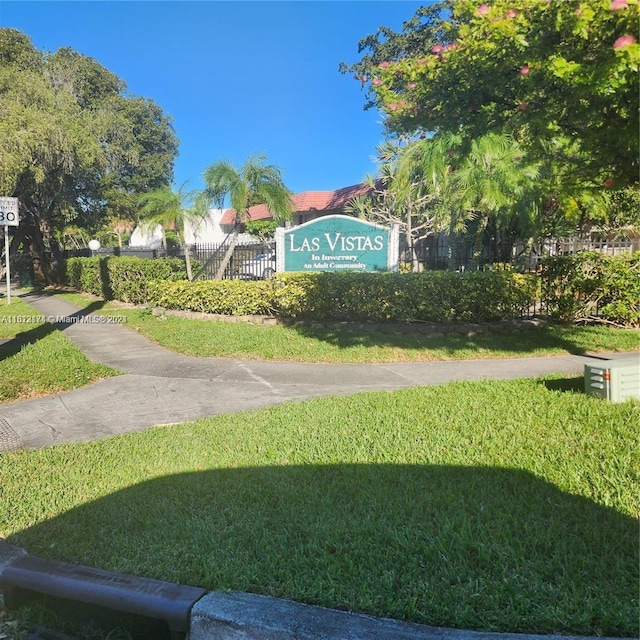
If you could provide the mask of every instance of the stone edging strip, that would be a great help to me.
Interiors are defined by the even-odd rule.
[[[568,636],[480,632],[436,627],[301,604],[271,597],[239,592],[212,592],[200,599],[192,608],[189,640],[289,640],[568,640]],[[595,640],[577,636],[571,636],[569,640]]]
[[[485,333],[498,333],[504,331],[519,331],[533,329],[547,326],[547,321],[542,318],[507,320],[490,323],[440,323],[426,322],[404,323],[384,323],[320,321],[308,321],[292,319],[277,318],[273,316],[253,315],[244,315],[234,316],[210,313],[167,309],[155,306],[151,311],[153,315],[158,317],[169,316],[190,319],[236,323],[241,322],[273,326],[286,326],[336,329],[343,328],[356,330],[364,332],[377,332],[399,334],[422,334],[436,337],[448,334],[457,334],[469,336]]]

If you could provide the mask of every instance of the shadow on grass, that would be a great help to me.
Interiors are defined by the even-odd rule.
[[[577,377],[559,379],[546,379],[542,380],[542,384],[550,391],[554,391],[576,393],[584,393],[584,376],[579,376]]]
[[[152,479],[83,505],[13,535],[9,541],[37,555],[202,587],[247,591],[433,625],[495,631],[637,636],[638,532],[634,518],[561,490],[529,473],[513,469],[477,467],[393,465],[328,465],[227,469],[179,474]]]
[[[502,354],[524,355],[539,352],[544,349],[576,355],[584,355],[589,350],[569,337],[568,327],[556,326],[534,328],[520,331],[507,329],[497,332],[482,333],[471,336],[453,333],[432,336],[416,332],[405,333],[389,331],[363,331],[346,327],[334,329],[314,327],[294,324],[293,329],[303,337],[329,343],[341,349],[359,346],[370,347],[382,346],[403,349],[427,349],[444,351],[452,356],[459,352],[468,352],[468,357],[473,357],[474,353],[490,352],[498,357]]]
[[[90,303],[85,307],[63,316],[44,316],[45,324],[40,323],[31,329],[17,333],[15,337],[0,344],[0,361],[15,355],[25,346],[41,340],[55,331],[63,331],[83,318],[100,309],[105,305],[106,301],[96,301]],[[39,291],[21,295],[21,299],[29,304],[31,299],[51,296],[56,294],[45,291]],[[39,317],[43,315],[38,311],[33,311],[32,317]],[[22,325],[16,323],[16,326],[31,326],[26,323]]]

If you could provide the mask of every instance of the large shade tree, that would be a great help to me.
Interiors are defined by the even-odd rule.
[[[206,186],[199,200],[201,206],[207,206],[212,203],[222,208],[227,202],[236,213],[236,222],[230,243],[215,278],[221,278],[228,265],[238,240],[241,225],[249,222],[249,207],[259,204],[266,204],[274,221],[279,224],[291,219],[293,205],[292,193],[284,183],[281,169],[268,163],[264,155],[251,155],[241,167],[237,167],[228,160],[217,161],[205,169],[203,176]]]
[[[489,133],[508,133],[525,147],[531,156],[561,168],[563,194],[582,193],[585,188],[615,190],[638,184],[638,70],[640,47],[637,41],[638,0],[446,0],[420,9],[399,34],[385,27],[360,41],[361,60],[354,65],[342,65],[342,72],[352,72],[367,90],[368,104],[383,111],[387,130],[394,133],[439,132],[459,133],[470,139]]]
[[[26,35],[14,29],[0,29],[0,195],[18,197],[21,217],[20,225],[12,241],[12,252],[23,246],[39,257],[42,274],[49,280],[54,279],[59,251],[56,233],[71,225],[91,230],[97,229],[107,216],[129,219],[135,214],[137,195],[157,188],[171,181],[177,142],[170,120],[152,100],[126,94],[125,82],[92,59],[65,47],[52,54],[38,51]]]

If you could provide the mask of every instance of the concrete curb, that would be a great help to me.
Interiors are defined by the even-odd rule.
[[[567,640],[568,636],[480,632],[436,627],[301,604],[266,596],[234,592],[212,592],[201,599],[192,607],[190,640],[294,640]],[[588,640],[588,637],[570,636],[571,640]]]
[[[11,544],[0,538],[0,574],[8,566],[20,558],[29,554],[25,549]]]
[[[191,610],[187,640],[296,640],[568,640],[596,640],[587,636],[570,636],[484,632],[436,627],[303,604],[272,597],[241,592],[210,592],[196,601]],[[12,563],[29,554],[26,550],[0,539],[0,574]],[[598,640],[624,640],[613,638],[598,638]]]

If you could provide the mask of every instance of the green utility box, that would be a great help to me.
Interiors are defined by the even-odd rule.
[[[623,402],[630,398],[640,398],[640,354],[613,360],[606,360],[596,364],[586,364],[584,373],[585,381],[585,394],[594,396],[615,402]]]

